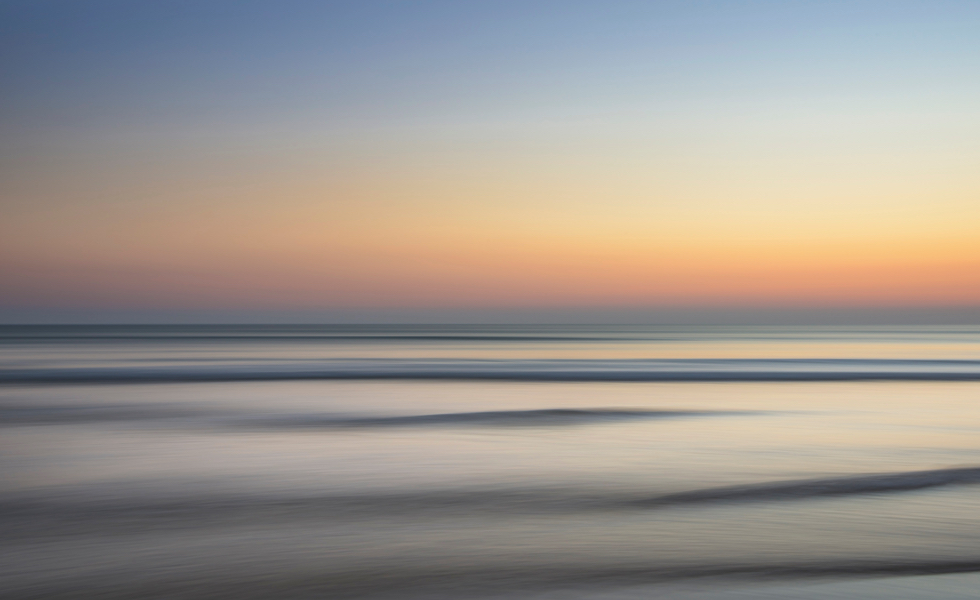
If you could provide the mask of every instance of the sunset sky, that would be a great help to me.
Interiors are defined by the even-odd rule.
[[[699,307],[715,315],[730,311],[896,310],[895,314],[980,315],[980,279],[980,2],[876,0],[532,0],[358,1],[298,0],[4,0],[0,2],[2,213],[0,220],[0,322],[102,319],[308,319],[503,318],[513,310],[579,316],[648,315]]]

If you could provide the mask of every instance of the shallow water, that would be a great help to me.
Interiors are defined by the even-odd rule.
[[[733,599],[738,598],[967,598],[980,584],[980,328],[439,327],[202,327],[79,327],[3,327],[0,345],[0,419],[4,440],[2,489],[5,598],[583,598]]]

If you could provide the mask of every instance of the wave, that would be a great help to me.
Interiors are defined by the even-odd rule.
[[[547,487],[535,488],[496,488],[414,491],[386,491],[306,496],[268,496],[183,492],[168,484],[162,497],[126,494],[125,490],[95,489],[88,492],[48,490],[43,495],[7,493],[0,501],[0,522],[8,538],[89,533],[105,534],[222,526],[273,521],[349,521],[353,519],[439,517],[474,515],[503,518],[527,515],[583,514],[593,512],[631,512],[714,503],[751,503],[805,500],[828,496],[854,496],[906,492],[947,486],[980,484],[980,467],[973,467],[776,482],[700,489],[652,497],[649,490],[613,490]]]
[[[560,408],[502,411],[490,411],[391,416],[362,416],[323,414],[310,414],[276,417],[265,415],[250,415],[174,407],[165,405],[104,405],[48,406],[8,405],[0,407],[0,425],[59,424],[155,420],[173,420],[185,425],[195,424],[194,419],[205,419],[197,425],[242,428],[308,429],[381,428],[431,426],[562,426],[644,419],[655,419],[762,414],[762,411],[717,411],[630,409],[582,409]]]
[[[349,573],[308,573],[288,582],[290,588],[312,592],[310,596],[336,599],[393,598],[419,597],[435,600],[493,596],[503,594],[554,591],[584,592],[702,580],[727,587],[726,583],[743,582],[834,580],[903,576],[916,576],[980,572],[980,560],[973,558],[965,560],[865,559],[758,563],[706,563],[690,565],[637,564],[614,566],[603,564],[496,566],[461,568],[434,567],[361,569],[353,576]],[[264,582],[255,577],[254,583],[262,586]],[[240,582],[244,590],[252,582]],[[269,595],[257,597],[275,597],[275,591]]]
[[[43,598],[53,600],[96,597],[108,600],[191,598],[212,599],[328,598],[346,600],[423,598],[437,600],[563,591],[577,593],[663,584],[704,581],[724,589],[735,583],[823,580],[847,580],[881,577],[942,575],[980,572],[980,559],[924,558],[807,560],[776,562],[726,562],[691,564],[639,564],[611,565],[600,562],[570,565],[557,563],[510,565],[490,563],[468,567],[426,564],[362,564],[344,571],[297,565],[286,569],[260,564],[185,566],[177,570],[109,578],[74,574],[8,587],[5,599],[14,600]]]
[[[980,361],[968,360],[795,359],[748,359],[592,360],[583,359],[547,360],[375,359],[337,359],[283,363],[216,364],[149,367],[127,367],[17,368],[0,370],[0,383],[18,384],[150,383],[312,380],[459,380],[581,382],[591,381],[682,382],[797,381],[806,382],[883,380],[906,381],[980,381]]]
[[[465,426],[553,426],[576,425],[598,422],[643,419],[656,419],[749,414],[741,411],[687,411],[620,409],[561,409],[549,409],[453,413],[384,417],[329,417],[315,416],[295,417],[254,421],[252,423],[279,428],[372,428],[454,425]]]
[[[750,502],[806,499],[819,497],[891,493],[957,485],[970,485],[980,483],[980,468],[969,467],[883,474],[872,474],[835,478],[813,479],[711,488],[660,496],[644,503],[650,506],[683,505],[710,502]]]

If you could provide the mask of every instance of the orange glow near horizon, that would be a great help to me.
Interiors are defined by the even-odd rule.
[[[80,305],[123,305],[193,307],[478,306],[713,305],[967,305],[980,302],[980,204],[969,202],[969,182],[939,198],[883,180],[872,194],[844,178],[817,195],[804,177],[795,183],[802,192],[791,202],[757,184],[730,182],[729,188],[676,177],[668,188],[635,175],[629,186],[619,178],[602,190],[588,171],[561,181],[529,178],[525,170],[506,163],[491,179],[465,178],[458,164],[406,176],[404,170],[373,171],[331,180],[316,172],[264,172],[241,174],[238,181],[216,176],[199,181],[165,181],[149,197],[143,188],[90,186],[89,193],[105,192],[97,201],[56,206],[52,199],[69,191],[55,188],[47,202],[13,208],[2,243],[7,271],[7,302],[26,304],[69,300]]]

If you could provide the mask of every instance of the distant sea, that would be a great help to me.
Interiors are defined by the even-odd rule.
[[[0,421],[2,444],[0,596],[7,600],[147,599],[294,600],[400,599],[615,600],[637,599],[952,600],[980,598],[980,327],[380,326],[224,326],[0,326]]]

